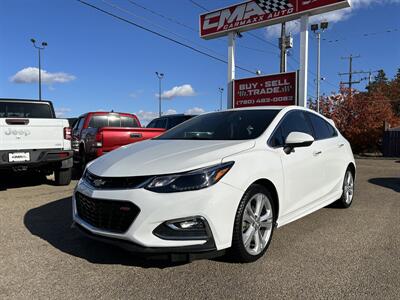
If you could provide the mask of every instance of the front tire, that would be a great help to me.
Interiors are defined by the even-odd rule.
[[[346,171],[344,178],[343,185],[343,192],[341,198],[336,201],[335,203],[337,207],[342,208],[348,208],[352,205],[354,197],[354,176],[349,167]]]
[[[262,257],[268,248],[272,238],[274,227],[274,209],[271,195],[265,187],[257,184],[252,184],[243,196],[238,208],[235,219],[231,251],[232,258],[237,261],[246,263],[255,261]]]
[[[55,171],[55,184],[58,186],[65,186],[70,184],[71,183],[72,175],[72,168],[68,168],[70,169],[60,169]]]

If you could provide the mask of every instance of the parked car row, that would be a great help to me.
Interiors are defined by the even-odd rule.
[[[192,117],[183,115],[169,116],[158,118],[152,121],[147,128],[143,128],[137,116],[128,113],[106,112],[91,112],[83,114],[79,118],[57,119],[51,101],[46,101],[11,99],[0,99],[0,170],[24,171],[33,170],[46,175],[54,172],[56,185],[68,185],[71,181],[73,165],[82,172],[88,162],[122,146],[153,138],[182,122]]]
[[[350,145],[330,120],[308,109],[295,107],[245,108],[204,114],[196,117],[180,115],[159,117],[151,122],[147,128],[142,128],[139,119],[133,114],[112,112],[90,112],[82,115],[75,121],[71,132],[68,120],[57,119],[50,101],[40,101],[0,99],[0,168],[16,171],[34,170],[46,174],[55,173],[56,185],[70,184],[73,159],[83,172],[72,197],[74,226],[90,237],[137,252],[174,254],[187,257],[208,255],[228,250],[237,261],[252,262],[264,255],[271,241],[274,229],[294,221],[332,203],[339,207],[348,208],[353,203],[356,168]]]

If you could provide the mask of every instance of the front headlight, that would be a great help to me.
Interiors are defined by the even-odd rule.
[[[163,193],[182,192],[202,189],[213,185],[219,181],[230,169],[233,166],[234,162],[225,163],[180,174],[176,174],[156,177],[144,188],[154,192]]]

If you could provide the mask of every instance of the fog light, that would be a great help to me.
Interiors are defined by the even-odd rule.
[[[202,219],[198,218],[194,218],[190,220],[185,220],[180,222],[168,223],[166,225],[175,230],[179,229],[184,230],[188,229],[193,230],[200,229],[200,230],[204,229],[204,223]]]
[[[160,238],[168,240],[191,240],[208,239],[210,236],[210,231],[208,225],[206,221],[203,217],[192,217],[188,218],[168,221],[163,223],[156,228],[152,233]]]

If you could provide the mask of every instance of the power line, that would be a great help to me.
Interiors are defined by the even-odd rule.
[[[199,47],[207,50],[215,54],[223,57],[224,55],[215,51],[212,49],[204,46],[196,42],[174,32],[160,25],[150,21],[147,19],[141,16],[139,16],[133,13],[129,10],[122,8],[115,4],[109,2],[105,0],[102,0],[102,2],[111,7],[116,9],[133,16],[134,17],[140,19],[149,24],[167,32],[168,33],[174,35],[179,38],[185,41],[193,44]]]
[[[173,23],[186,28],[194,32],[199,33],[199,30],[192,27],[171,17],[167,16],[149,8],[135,2],[136,1],[129,0],[125,0],[127,1],[131,4],[142,9],[147,11],[157,16],[167,20]],[[250,47],[247,46],[237,45],[237,47],[246,49],[258,52],[263,52],[265,53],[278,54],[272,51],[264,50],[263,50]],[[223,56],[223,55],[211,49],[201,45],[197,44],[199,46],[210,51],[219,55]],[[168,30],[167,31],[185,40],[193,43],[196,44],[194,41],[187,40],[187,39],[175,33]],[[166,30],[166,29],[156,24],[152,23],[150,23],[163,29]],[[144,19],[144,18],[140,16],[134,15],[134,16],[139,18]],[[124,10],[125,9],[119,8],[120,10]],[[115,7],[117,6],[115,5],[111,5]],[[220,40],[216,40],[221,42],[223,42]],[[131,12],[128,13],[132,14]],[[145,20],[148,22],[150,21]],[[257,35],[256,38],[258,38]]]
[[[196,29],[179,21],[179,20],[173,18],[162,14],[149,8],[135,2],[136,1],[129,0],[125,0],[127,1],[131,4],[133,5],[149,12],[152,14],[165,19],[171,22],[186,28],[190,30],[198,33],[199,31]]]
[[[153,30],[141,25],[129,20],[112,13],[94,5],[89,3],[82,0],[75,0],[85,5],[103,13],[124,22],[134,26],[148,32],[165,39],[198,53],[206,56],[213,59],[226,64],[228,63],[227,61],[200,50],[196,48],[176,40],[172,38]],[[244,71],[254,74],[254,71],[241,67],[236,65],[237,68]]]
[[[388,29],[384,31],[375,32],[363,33],[350,33],[347,35],[354,36],[371,37],[382,34],[399,33],[400,33],[400,28],[394,28],[392,29]],[[341,38],[335,39],[333,38],[329,39],[325,38],[321,40],[325,41],[323,42],[331,43],[342,42],[348,40],[348,38]]]
[[[199,8],[200,8],[205,11],[209,11],[209,10],[200,4],[195,1],[191,0],[187,0],[190,2],[194,5],[198,7]]]

